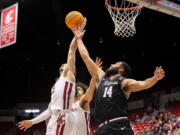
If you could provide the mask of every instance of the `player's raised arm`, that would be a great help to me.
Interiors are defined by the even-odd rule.
[[[74,76],[76,71],[75,64],[76,56],[75,58],[77,47],[77,40],[75,36],[72,40],[70,45],[69,48],[67,59],[67,66],[66,64],[63,72],[63,76],[66,77],[72,81],[74,81],[74,77],[72,76]]]
[[[75,81],[76,68],[75,64],[76,62],[76,58],[75,54],[76,56],[77,44],[77,38],[75,35],[74,38],[73,38],[69,47],[69,50],[67,60],[67,66],[66,64],[63,72],[64,73],[62,73],[64,77],[68,78],[70,81]],[[71,28],[72,32],[74,29],[77,29],[77,26],[75,25]],[[84,29],[85,25],[84,23],[81,27],[81,29]]]
[[[90,81],[89,87],[88,88],[84,96],[82,97],[81,102],[89,102],[90,103],[93,98],[94,92],[96,88],[97,84],[97,80],[98,80],[97,76],[93,76]],[[98,68],[102,69],[102,63],[103,63],[100,58],[97,57],[96,59],[96,63],[95,63],[97,67],[100,67]]]
[[[80,101],[82,103],[86,102],[90,103],[93,98],[94,92],[96,88],[96,78],[94,75],[91,79],[89,86],[86,92]]]
[[[84,44],[82,40],[82,38],[84,34],[85,30],[82,31],[81,28],[77,28],[79,29],[73,29],[73,32],[77,38],[78,49],[80,53],[81,57],[86,65],[88,70],[91,75],[91,76],[95,76],[97,75],[99,79],[104,75],[104,71],[100,68],[96,66],[95,62],[90,58],[88,51]]]
[[[87,50],[86,47],[85,47],[83,42],[81,38],[79,38],[78,40],[77,38],[78,48],[78,49],[83,60],[86,65],[88,70],[91,75],[91,76],[95,76],[97,75],[99,79],[102,78],[103,75],[105,74],[103,70],[97,67],[93,60],[91,59]]]
[[[160,66],[161,67],[156,67],[155,71],[154,72],[154,76],[143,81],[137,81],[132,79],[128,79],[124,80],[125,82],[124,81],[126,88],[127,86],[128,91],[132,92],[136,92],[150,88],[155,85],[158,81],[165,77],[165,73],[162,67]]]

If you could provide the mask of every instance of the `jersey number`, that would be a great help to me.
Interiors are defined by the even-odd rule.
[[[103,95],[104,98],[109,97],[111,98],[112,96],[112,86],[108,87],[106,87]]]

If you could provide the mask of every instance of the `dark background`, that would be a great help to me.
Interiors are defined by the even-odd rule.
[[[84,42],[88,49],[90,54],[93,59],[97,56],[101,57],[104,62],[104,67],[107,68],[112,63],[122,60],[130,64],[133,70],[132,76],[130,77],[140,80],[142,80],[152,76],[156,66],[162,65],[166,72],[166,77],[150,90],[136,94],[133,94],[130,100],[135,99],[136,95],[148,96],[150,93],[162,90],[170,93],[170,88],[180,86],[180,81],[179,77],[180,73],[180,60],[179,62],[180,50],[179,30],[180,19],[159,12],[144,8],[136,21],[137,34],[133,37],[128,38],[116,37],[113,33],[114,29],[114,25],[108,12],[104,5],[104,0],[19,0],[18,31],[17,42],[16,44],[0,50],[0,108],[11,108],[20,102],[49,102],[50,98],[50,90],[58,75],[58,69],[61,64],[66,62],[66,59],[69,45],[73,36],[70,30],[65,26],[64,19],[66,15],[69,11],[76,10],[80,11],[83,15],[87,17],[88,21],[84,38]],[[78,53],[77,58],[77,79],[88,84],[90,77]],[[2,9],[17,1],[13,0],[0,0],[0,9]]]

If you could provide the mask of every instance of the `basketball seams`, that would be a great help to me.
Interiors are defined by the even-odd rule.
[[[65,22],[68,27],[71,28],[75,25],[80,26],[82,24],[83,20],[83,16],[80,12],[76,11],[72,11],[66,15]]]

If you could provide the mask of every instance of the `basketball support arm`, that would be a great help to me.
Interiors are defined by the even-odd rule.
[[[140,5],[145,7],[151,9],[165,13],[176,17],[180,18],[180,5],[177,4],[169,1],[167,0],[158,0],[160,1],[156,0],[127,0],[130,2],[135,3],[139,3]]]

